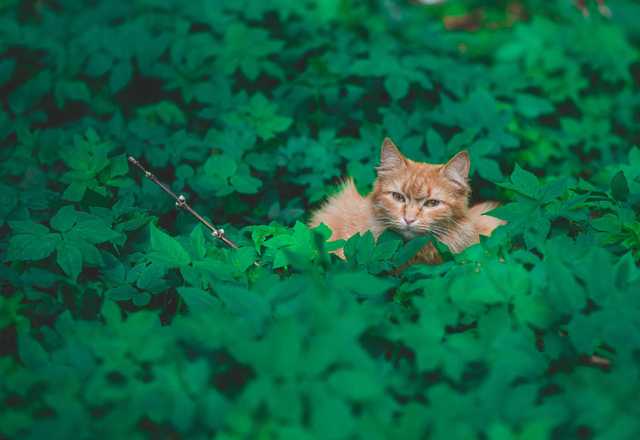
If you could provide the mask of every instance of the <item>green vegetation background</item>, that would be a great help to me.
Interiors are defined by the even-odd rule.
[[[630,0],[610,1],[613,19],[599,18],[593,1],[591,18],[586,21],[569,0],[505,2],[455,1],[433,8],[406,1],[180,1],[174,0],[5,2],[0,2],[0,243],[2,291],[0,298],[0,437],[25,439],[114,438],[387,439],[637,439],[640,434],[640,220],[640,87],[640,4]],[[310,231],[303,222],[344,175],[354,176],[361,191],[370,189],[382,137],[389,136],[413,159],[439,163],[464,147],[471,153],[474,200],[496,199],[505,203],[496,213],[510,222],[492,237],[437,266],[415,266],[399,275],[393,273],[424,241],[405,243],[387,234],[375,245],[370,234],[348,240],[346,263],[327,253],[327,229]],[[137,157],[242,245],[239,251],[225,249],[125,160],[128,153]]]

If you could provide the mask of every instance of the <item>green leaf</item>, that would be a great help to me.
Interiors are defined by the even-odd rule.
[[[63,193],[62,198],[69,201],[78,202],[82,200],[87,189],[87,184],[84,182],[77,181],[71,183],[65,190]]]
[[[109,86],[112,93],[116,93],[128,84],[132,76],[132,67],[130,62],[125,60],[118,63],[112,68],[109,80]]]
[[[544,186],[540,191],[541,197],[541,202],[545,203],[562,196],[566,193],[569,187],[569,182],[567,178],[559,178],[561,179],[556,179],[549,183]]]
[[[35,261],[43,259],[49,256],[55,249],[60,239],[60,235],[52,233],[44,235],[24,234],[14,235],[10,238],[6,256],[7,260],[30,261]]]
[[[624,172],[620,169],[614,176],[611,180],[610,184],[612,196],[619,201],[626,201],[629,195],[629,187]]]
[[[613,214],[606,214],[601,217],[596,218],[591,221],[591,226],[595,229],[599,231],[613,233],[617,233],[621,230],[621,226],[619,217]]]
[[[436,163],[441,163],[446,161],[447,157],[447,151],[446,146],[442,138],[438,132],[431,128],[429,128],[426,134],[426,141],[427,147],[430,153],[431,159]]]
[[[76,224],[68,234],[76,236],[92,244],[102,243],[108,241],[112,241],[120,237],[120,233],[115,231],[106,223],[103,220],[93,216],[85,216],[79,217]]]
[[[13,188],[6,185],[0,184],[0,226],[2,226],[6,220],[8,215],[14,210],[18,203],[18,195],[17,191]]]
[[[266,60],[269,55],[276,53],[283,47],[284,43],[278,40],[271,38],[268,32],[263,29],[247,26],[241,22],[235,22],[228,26],[225,33],[218,64],[223,71],[228,74],[232,73],[239,68],[248,79],[252,81],[257,79],[260,72],[266,69],[269,65]]]
[[[369,372],[356,369],[346,370],[342,369],[337,371],[330,376],[328,380],[329,385],[334,389],[335,394],[354,401],[364,401],[373,399],[382,395],[384,391],[380,379],[375,377]]]
[[[504,185],[521,193],[532,198],[537,198],[540,187],[539,179],[534,174],[522,169],[517,163],[511,176],[511,185]]]
[[[235,175],[231,177],[231,183],[236,191],[243,194],[253,194],[257,193],[262,186],[262,182],[259,180],[249,175]]]
[[[268,140],[274,137],[277,133],[285,131],[289,127],[293,121],[291,118],[277,115],[277,105],[271,102],[262,94],[258,93],[253,96],[245,110],[247,120],[254,129],[257,135],[264,140]]]
[[[367,231],[361,238],[358,243],[356,257],[358,264],[365,265],[371,260],[374,252],[375,244],[374,238],[371,231]]]
[[[17,339],[19,356],[22,363],[30,370],[38,370],[47,367],[49,363],[49,356],[39,342],[35,339],[25,334],[20,334]]]
[[[397,234],[389,230],[382,233],[379,238],[378,236],[378,241],[373,251],[372,259],[374,260],[385,261],[391,259],[391,258],[402,244],[403,243],[401,237]]]
[[[331,280],[334,289],[338,290],[343,289],[348,290],[359,296],[367,298],[373,298],[378,297],[385,293],[396,284],[393,279],[376,277],[366,272],[347,272],[345,273],[339,273],[332,276]]]
[[[109,289],[105,291],[106,297],[112,300],[117,301],[126,301],[131,299],[137,294],[137,290],[129,285],[120,285],[122,286],[117,286]]]
[[[550,322],[551,317],[552,315],[547,304],[541,296],[531,295],[525,295],[518,292],[514,299],[514,313],[521,322],[531,324],[540,328],[546,328]]]
[[[168,268],[172,268],[184,266],[190,263],[191,260],[189,254],[177,240],[158,229],[154,224],[150,224],[150,240],[152,252],[149,253],[149,257],[156,261],[165,264]]]
[[[116,327],[121,323],[122,319],[122,315],[120,309],[116,303],[109,300],[104,300],[102,306],[100,313],[108,326]]]
[[[93,53],[89,58],[86,68],[86,73],[91,76],[96,77],[100,76],[106,73],[111,67],[113,63],[113,58],[101,52]]]
[[[193,262],[193,268],[211,277],[215,280],[229,281],[234,279],[236,274],[234,268],[231,264],[224,261],[216,260],[208,257],[203,260]]]
[[[141,271],[139,276],[136,282],[136,286],[140,289],[147,290],[151,290],[154,294],[158,287],[161,288],[164,286],[162,279],[165,275],[166,271],[166,267],[162,264],[154,262],[147,266]]]
[[[38,236],[45,236],[49,234],[49,229],[45,226],[41,224],[28,220],[24,221],[9,221],[9,224],[15,234],[30,234]]]
[[[221,155],[216,155],[212,156],[205,162],[204,169],[206,173],[215,176],[225,179],[234,175],[237,169],[237,165],[233,158],[223,154]]]
[[[531,217],[524,234],[524,238],[528,249],[543,245],[549,233],[551,227],[551,223],[547,218],[537,215]]]
[[[169,101],[162,101],[151,105],[140,108],[139,112],[142,117],[149,120],[158,120],[167,125],[184,125],[186,122],[186,118],[182,110],[175,104]]]
[[[34,77],[23,84],[10,93],[8,99],[9,107],[14,113],[21,114],[28,110],[40,102],[46,94],[50,92],[52,85],[52,77],[50,69],[42,70],[42,71]]]
[[[91,98],[91,93],[86,83],[82,81],[63,81],[56,84],[55,93],[57,103],[59,106],[63,106],[66,100],[76,101],[89,102]]]
[[[78,249],[66,241],[60,241],[57,246],[57,263],[70,278],[75,282],[82,269],[82,255],[79,249]]]
[[[496,182],[504,179],[503,175],[497,162],[496,161],[484,158],[480,158],[475,161],[475,166],[479,175],[484,178]]]
[[[522,94],[518,94],[516,97],[516,107],[517,111],[526,117],[535,118],[541,115],[553,112],[554,108],[551,102],[543,98],[534,95]]]
[[[356,426],[354,418],[349,407],[343,400],[330,395],[320,396],[313,400],[314,404],[312,408],[311,422],[314,429],[314,433],[320,438],[325,439],[335,439],[350,438]]]
[[[202,312],[206,312],[219,309],[220,303],[215,297],[199,288],[187,287],[181,287],[177,289],[179,294],[185,302],[192,313]]]
[[[420,251],[423,247],[427,245],[431,240],[429,236],[419,236],[412,239],[403,246],[397,253],[394,259],[394,265],[399,267],[406,263]]]
[[[143,307],[149,304],[151,297],[151,295],[147,292],[137,292],[133,295],[132,300],[133,304],[139,307]]]
[[[202,389],[206,388],[210,377],[211,371],[209,363],[203,359],[200,359],[194,362],[189,362],[181,372],[188,389],[193,393],[199,393]]]
[[[6,59],[0,62],[0,86],[2,86],[10,80],[13,74],[16,64],[15,59]]]
[[[76,222],[77,217],[77,213],[72,205],[66,205],[59,210],[51,219],[50,224],[52,228],[58,231],[63,232],[69,231],[73,227]]]
[[[620,259],[616,266],[615,275],[615,283],[618,289],[624,290],[631,279],[633,273],[632,269],[634,266],[634,261],[631,252],[628,252]]]
[[[231,255],[231,261],[235,268],[240,272],[244,272],[248,268],[255,262],[256,258],[256,250],[252,247],[241,247],[241,248],[234,250]]]
[[[580,354],[592,354],[599,344],[600,343],[602,324],[598,325],[597,316],[587,316],[576,314],[568,325],[569,337]]]
[[[578,313],[585,305],[587,301],[586,295],[583,287],[577,283],[573,272],[555,256],[550,256],[545,259],[547,274],[549,282],[549,288],[545,293],[548,301],[562,313],[567,314],[571,314]]]
[[[202,225],[198,223],[191,232],[190,237],[190,241],[193,252],[196,259],[201,259],[205,257],[206,251],[205,238]]]
[[[228,284],[217,284],[214,288],[216,294],[222,302],[233,314],[246,320],[251,323],[256,327],[260,327],[270,314],[270,306],[264,298],[256,293],[245,288]]]
[[[129,165],[127,159],[125,155],[120,155],[110,159],[110,174],[109,172],[111,178],[124,175],[128,173],[129,169]]]
[[[384,82],[385,88],[390,95],[394,100],[399,100],[403,98],[407,95],[409,88],[409,82],[403,77],[395,75],[391,75],[386,78]]]

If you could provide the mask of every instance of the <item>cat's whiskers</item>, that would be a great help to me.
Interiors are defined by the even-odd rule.
[[[448,230],[440,227],[436,227],[432,226],[427,230],[432,233],[436,236],[436,238],[440,239],[448,234],[449,232]]]
[[[384,219],[382,222],[383,226],[385,226],[392,229],[399,230],[403,229],[401,224],[399,222],[391,220]]]
[[[473,227],[473,226],[454,217],[446,219],[446,226],[443,228],[447,231],[441,238],[442,242],[455,251],[459,251],[467,247],[471,244],[477,241],[477,233]]]

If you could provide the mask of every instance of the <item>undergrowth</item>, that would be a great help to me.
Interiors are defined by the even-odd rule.
[[[146,0],[137,2],[60,0],[48,2],[3,1],[0,7],[0,244],[2,288],[0,299],[0,435],[9,438],[89,438],[414,439],[631,439],[639,436],[640,298],[640,152],[639,29],[640,6],[630,0],[609,1],[614,17],[584,19],[569,0],[505,2],[464,1],[430,7],[407,1],[202,1]],[[383,137],[390,136],[410,159],[441,163],[463,148],[471,153],[473,200],[499,200],[504,204],[494,214],[509,221],[491,237],[436,266],[417,265],[396,273],[421,244],[385,234],[376,244],[369,233],[346,242],[347,262],[329,253],[328,229],[304,226],[310,212],[349,174],[363,193],[370,189]],[[125,159],[134,155],[241,246],[237,251],[223,247]]]

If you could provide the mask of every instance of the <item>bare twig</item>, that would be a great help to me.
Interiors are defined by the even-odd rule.
[[[211,235],[225,243],[228,246],[237,250],[238,245],[224,235],[224,230],[221,228],[216,228],[193,209],[186,201],[185,196],[175,194],[170,188],[163,183],[152,173],[146,169],[134,157],[130,156],[128,158],[129,162],[133,164],[143,171],[146,177],[155,183],[175,200],[175,204],[177,208],[181,208],[185,210],[195,217],[197,220],[210,230]]]

